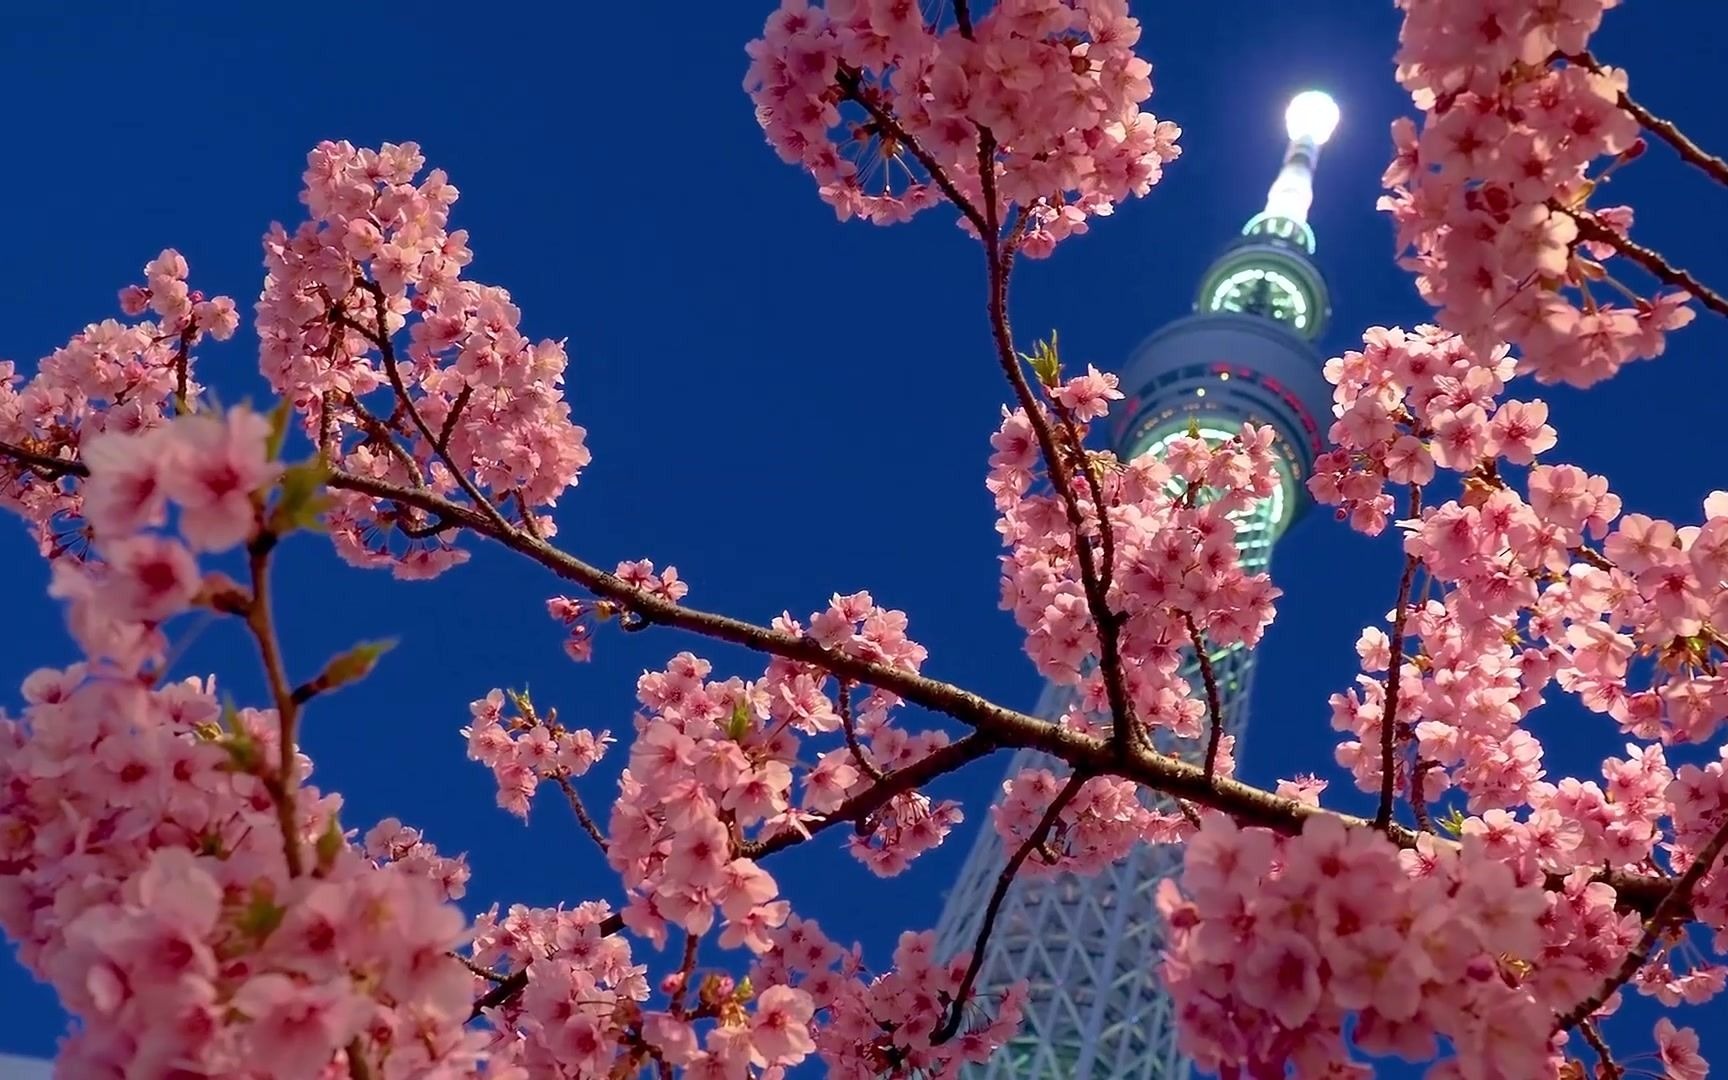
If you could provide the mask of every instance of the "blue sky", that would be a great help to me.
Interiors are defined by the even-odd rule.
[[[251,304],[261,284],[259,237],[272,219],[296,223],[303,156],[319,139],[417,141],[463,192],[454,215],[477,254],[466,276],[510,288],[530,335],[570,338],[570,398],[596,460],[560,508],[561,542],[597,564],[642,556],[680,567],[695,605],[761,621],[861,588],[910,614],[912,634],[931,650],[926,672],[1027,707],[1039,688],[1010,618],[997,610],[997,540],[982,475],[1004,390],[988,350],[979,253],[940,210],[892,230],[836,222],[809,182],[765,147],[738,82],[769,3],[727,0],[617,20],[576,13],[489,19],[439,4],[327,26],[214,8],[165,17],[10,15],[0,36],[0,78],[13,150],[0,180],[9,244],[0,268],[7,318],[0,353],[26,368],[88,322],[118,314],[113,295],[164,245],[186,254],[194,286]],[[1059,327],[1066,357],[1111,369],[1152,329],[1184,311],[1203,266],[1261,202],[1279,160],[1283,101],[1310,84],[1333,92],[1345,118],[1322,163],[1313,220],[1334,299],[1329,356],[1374,323],[1411,325],[1428,317],[1406,274],[1391,265],[1391,227],[1373,208],[1392,121],[1409,103],[1391,79],[1398,15],[1380,0],[1240,0],[1227,4],[1135,4],[1155,78],[1154,111],[1183,125],[1184,154],[1153,194],[1016,275],[1015,326],[1029,338]],[[312,708],[304,733],[321,785],[345,792],[350,825],[397,815],[473,864],[469,907],[618,897],[588,844],[554,801],[541,804],[527,829],[493,806],[490,775],[462,758],[466,703],[494,686],[527,686],[571,721],[629,733],[635,675],[688,648],[714,658],[718,675],[759,675],[760,660],[668,632],[600,637],[593,665],[570,665],[542,603],[559,586],[534,567],[489,551],[434,584],[406,585],[343,567],[314,536],[283,551],[282,626],[291,666],[305,673],[354,640],[401,637],[372,680]],[[1335,778],[1326,698],[1355,675],[1355,632],[1391,606],[1398,554],[1314,513],[1281,542],[1272,571],[1285,596],[1262,651],[1243,774],[1260,783],[1307,768]],[[1728,331],[1704,317],[1663,357],[1587,394],[1544,390],[1562,439],[1552,458],[1607,473],[1633,509],[1689,520],[1723,475],[1716,453]],[[829,843],[770,866],[799,909],[883,962],[899,929],[931,926],[1006,759],[993,757],[943,785],[972,808],[962,832],[900,879],[877,881]],[[1713,0],[1675,0],[1614,11],[1595,51],[1632,69],[1634,94],[1717,150],[1728,145],[1728,120],[1714,107],[1713,48]],[[1639,210],[1637,235],[1719,283],[1728,282],[1718,193],[1659,148],[1613,182]],[[23,674],[75,658],[21,525],[0,521],[6,619],[0,705],[15,708]],[[0,957],[0,1051],[49,1054],[63,1023],[49,994]],[[1557,770],[1585,770],[1618,742],[1600,719],[1555,707],[1535,721]],[[260,688],[247,653],[223,633],[204,633],[184,655],[185,672],[213,670],[243,699]],[[244,336],[205,353],[201,375],[229,401],[264,392]],[[606,767],[584,782],[591,802],[605,803]],[[1642,1010],[1625,1050],[1643,1047],[1652,1014]]]

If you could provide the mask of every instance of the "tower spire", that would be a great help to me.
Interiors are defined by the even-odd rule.
[[[1289,141],[1282,167],[1268,194],[1264,216],[1304,225],[1313,199],[1313,176],[1320,148],[1331,136],[1339,120],[1339,110],[1332,98],[1319,90],[1307,90],[1295,96],[1286,108],[1285,121]]]
[[[1313,200],[1313,179],[1320,148],[1334,132],[1340,116],[1336,102],[1323,92],[1311,90],[1295,95],[1286,109],[1285,124],[1288,142],[1281,168],[1268,193],[1265,209],[1248,220],[1240,236],[1210,265],[1194,305],[1199,312],[1249,314],[1277,320],[1311,341],[1319,337],[1329,314],[1329,300],[1323,279],[1311,259],[1316,249],[1315,236],[1306,219]]]

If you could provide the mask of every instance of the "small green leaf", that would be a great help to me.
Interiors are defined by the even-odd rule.
[[[328,870],[334,863],[338,855],[347,848],[347,841],[337,818],[333,815],[327,823],[326,827],[317,840],[315,848],[319,869]]]
[[[278,905],[262,890],[255,890],[245,908],[241,910],[236,919],[236,927],[249,936],[262,943],[281,925],[287,910]]]
[[[328,506],[328,499],[323,490],[328,478],[328,468],[316,459],[291,466],[285,470],[279,483],[280,495],[271,514],[270,529],[281,536],[299,529],[319,531],[321,527],[320,516]]]
[[[260,760],[256,743],[250,733],[239,720],[237,712],[230,698],[224,697],[221,719],[223,731],[215,740],[229,755],[234,764],[241,772],[255,772]]]
[[[1436,822],[1442,830],[1455,837],[1462,835],[1466,818],[1458,808],[1454,807],[1446,817],[1441,818]]]
[[[361,680],[371,673],[382,655],[394,648],[396,642],[392,640],[359,643],[346,652],[332,659],[313,683],[316,693],[326,693]]]
[[[273,461],[278,458],[284,445],[289,421],[292,415],[292,405],[290,399],[283,397],[269,415],[270,427],[266,449],[267,459]]]
[[[728,736],[735,742],[741,742],[750,729],[752,721],[752,713],[746,701],[740,700],[734,706],[728,726]]]
[[[1061,375],[1057,334],[1053,331],[1051,339],[1047,342],[1041,340],[1034,343],[1034,353],[1030,356],[1021,353],[1021,358],[1030,365],[1040,381],[1044,386],[1053,388],[1059,384]]]

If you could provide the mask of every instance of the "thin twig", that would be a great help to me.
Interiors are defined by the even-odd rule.
[[[57,479],[67,476],[84,478],[89,476],[88,468],[79,461],[61,458],[31,450],[21,445],[0,440],[0,456],[10,458],[36,471],[46,479]]]
[[[893,115],[871,98],[863,84],[861,74],[856,70],[841,66],[836,76],[836,84],[845,98],[860,105],[884,131],[917,160],[945,196],[978,231],[981,237],[994,237],[994,232],[987,228],[986,219],[965,197],[947,174],[918,140],[904,129]]]
[[[1439,762],[1433,759],[1419,758],[1414,766],[1409,796],[1418,831],[1426,833],[1433,832],[1425,794],[1425,774],[1431,769],[1438,766]]]
[[[1627,953],[1617,971],[1596,991],[1556,1019],[1554,1031],[1564,1031],[1589,1017],[1598,1009],[1647,962],[1656,943],[1669,926],[1689,908],[1691,891],[1709,870],[1728,842],[1728,817],[1725,817],[1715,833],[1682,875],[1677,878],[1645,923],[1643,936],[1637,945]]]
[[[680,980],[670,996],[668,1011],[674,1016],[682,1016],[684,999],[688,989],[689,980],[694,968],[700,939],[698,935],[686,931],[682,959],[679,970]]]
[[[839,683],[838,706],[846,743],[861,770],[873,780],[879,781],[884,778],[884,774],[865,754],[858,740],[854,724],[850,696],[850,682],[843,679]]]
[[[1599,1065],[1595,1080],[1620,1080],[1624,1075],[1624,1069],[1615,1061],[1609,1048],[1592,1022],[1585,1020],[1579,1026],[1585,1040],[1597,1054]]]
[[[555,776],[555,781],[562,791],[580,825],[599,847],[603,855],[609,853],[609,845],[606,838],[586,809],[577,791],[567,776]]]
[[[1403,660],[1404,631],[1410,607],[1409,600],[1414,576],[1419,560],[1416,554],[1407,555],[1399,586],[1390,645],[1390,662],[1383,714],[1381,720],[1381,762],[1383,771],[1380,804],[1375,820],[1375,828],[1385,830],[1391,825],[1396,786],[1396,751],[1397,739],[1396,720],[1399,701]],[[1413,519],[1419,516],[1421,507],[1421,485],[1411,484],[1407,517]]]
[[[360,285],[372,295],[377,332],[372,341],[380,351],[386,373],[400,403],[424,439],[450,471],[454,480],[484,516],[494,519],[496,524],[508,528],[509,524],[494,504],[483,495],[464,470],[449,455],[447,448],[442,447],[410,395],[400,374],[394,347],[387,330],[386,298],[381,287],[375,281],[363,281]]]
[[[1687,270],[1676,266],[1655,250],[1640,244],[1605,224],[1588,211],[1563,207],[1551,202],[1551,207],[1567,214],[1577,223],[1578,237],[1581,241],[1605,243],[1664,283],[1685,291],[1716,313],[1728,316],[1728,299],[1704,284]]]
[[[442,425],[434,447],[441,455],[447,453],[450,439],[460,415],[472,397],[472,386],[465,383],[451,407]]]
[[[355,1036],[345,1047],[349,1074],[351,1080],[371,1080],[372,1072],[364,1054],[365,1044],[361,1036]]]
[[[464,966],[469,972],[494,984],[505,982],[507,976],[483,967],[453,951],[447,954]]]
[[[974,37],[974,31],[970,15],[968,0],[954,0],[954,7],[957,27],[964,38],[971,41]]]
[[[285,861],[290,877],[299,877],[303,871],[296,800],[296,738],[299,707],[287,675],[275,629],[270,604],[268,562],[276,541],[274,534],[264,530],[247,546],[253,598],[244,620],[256,643],[277,713],[279,729],[279,751],[274,773],[261,778],[275,805],[283,842]]]
[[[1220,695],[1216,677],[1203,636],[1190,613],[1183,611],[1182,616],[1190,637],[1201,672],[1207,697],[1209,717],[1209,732],[1207,748],[1203,764],[1205,776],[1209,782],[1215,779],[1217,757],[1223,732],[1224,718]]]
[[[999,234],[994,173],[994,138],[988,128],[981,125],[979,154],[986,219],[989,321],[999,363],[1033,429],[1053,488],[1062,502],[1073,539],[1084,594],[1099,640],[1098,663],[1112,715],[1112,746],[1124,758],[1137,743],[1138,720],[1125,687],[1120,658],[1120,634],[1123,618],[1108,607],[1107,583],[1101,577],[1088,541],[1073,484],[1059,449],[1046,413],[1028,384],[1014,345],[1007,307],[1012,251],[1005,253],[996,238]]]
[[[1683,160],[1699,168],[1717,182],[1728,186],[1728,161],[1706,152],[1680,130],[1677,125],[1654,114],[1621,91],[1618,98],[1618,106],[1631,115],[1643,127],[1671,146]],[[1588,51],[1574,54],[1559,54],[1569,62],[1587,67],[1596,72],[1603,71],[1603,65]]]
[[[965,1005],[970,998],[985,957],[986,947],[1005,898],[1020,868],[1033,851],[1041,847],[1062,812],[1089,777],[1086,773],[1076,771],[1054,799],[1034,830],[1017,849],[999,875],[987,905],[980,931],[966,970],[952,1000],[943,1023],[930,1037],[932,1043],[938,1045],[951,1039],[958,1031]]]

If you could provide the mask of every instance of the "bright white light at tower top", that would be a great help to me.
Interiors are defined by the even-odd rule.
[[[1287,134],[1291,140],[1311,140],[1317,145],[1324,144],[1334,132],[1340,119],[1340,109],[1332,97],[1321,91],[1309,90],[1300,93],[1291,100],[1285,114]]]

